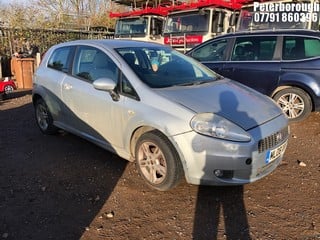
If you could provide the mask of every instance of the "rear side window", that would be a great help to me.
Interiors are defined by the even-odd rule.
[[[305,39],[305,55],[307,58],[320,56],[320,43],[319,39],[314,39],[308,38],[310,39]]]
[[[283,58],[285,60],[298,60],[311,58],[320,56],[320,40],[316,38],[303,37],[299,36],[286,36],[288,37],[284,37]]]
[[[231,60],[234,61],[259,61],[272,60],[273,58],[277,40],[276,36],[257,36],[255,37],[241,37],[237,38],[232,52]]]
[[[48,66],[48,67],[64,72],[69,72],[70,64],[69,65],[69,60],[71,56],[72,48],[70,47],[64,47],[55,50],[49,59]]]

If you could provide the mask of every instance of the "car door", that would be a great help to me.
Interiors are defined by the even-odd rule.
[[[270,95],[277,86],[278,85],[280,70],[280,51],[281,47],[277,42],[277,36],[252,36],[246,37],[240,36],[236,38],[228,61],[226,61],[221,72],[220,73],[224,76],[237,81],[243,84],[255,89],[264,94]]]
[[[290,35],[286,36],[283,36],[283,49],[282,60],[281,65],[282,75],[284,75],[291,72],[304,74],[310,76],[310,78],[318,79],[320,75],[319,61],[320,51],[320,38],[311,36],[301,36]]]
[[[74,47],[70,46],[62,46],[64,47],[59,47],[47,53],[46,57],[43,61],[42,65],[46,65],[46,67],[40,66],[37,70],[34,75],[34,84],[38,84],[42,86],[45,92],[42,94],[46,103],[49,108],[52,115],[54,121],[56,125],[63,125],[66,120],[64,112],[64,105],[62,99],[61,93],[61,89],[62,83],[64,79],[68,75],[71,70],[71,64],[73,57],[74,51]]]
[[[101,78],[111,78],[116,82],[119,75],[119,70],[116,65],[106,53],[96,48],[88,46],[79,46],[76,51],[73,66],[72,74],[65,78],[62,84],[62,97],[65,105],[67,120],[66,124],[69,130],[90,140],[103,147],[115,149],[122,146],[121,140],[122,118],[122,113],[118,107],[123,103],[120,101],[115,101],[108,92],[95,89],[93,85],[94,81]]]

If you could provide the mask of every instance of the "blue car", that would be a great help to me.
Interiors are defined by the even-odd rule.
[[[232,33],[220,36],[205,42],[191,50],[186,54],[196,59],[211,69],[225,77],[235,80],[271,97],[279,105],[290,121],[300,121],[307,118],[311,111],[320,111],[320,34],[318,31],[304,30],[279,30],[269,31],[244,32]]]

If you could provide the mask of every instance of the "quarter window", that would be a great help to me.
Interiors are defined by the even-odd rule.
[[[277,40],[275,36],[260,36],[256,37],[241,37],[237,38],[232,53],[231,60],[236,61],[259,61],[272,60],[274,54],[276,43]]]
[[[125,76],[126,75],[122,75],[121,82],[121,90],[122,94],[135,99],[138,100],[139,98],[136,92],[133,87],[129,81]]]
[[[320,56],[320,40],[316,38],[310,38],[295,36],[286,36],[288,37],[284,37],[283,58],[285,60],[295,60],[306,59]]]

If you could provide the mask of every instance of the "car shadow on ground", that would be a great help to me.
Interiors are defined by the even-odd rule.
[[[0,116],[0,122],[6,126],[2,131],[0,141],[0,150],[1,154],[0,169],[0,232],[9,239],[79,239],[87,227],[101,209],[103,205],[109,197],[125,169],[128,162],[113,154],[73,135],[62,132],[54,136],[46,136],[41,133],[35,123],[33,105],[29,103],[9,110],[2,110]],[[13,119],[12,116],[19,116],[19,119]]]
[[[0,144],[1,159],[0,164],[0,233],[8,234],[8,239],[80,239],[85,233],[94,219],[96,219],[113,192],[126,169],[128,162],[115,155],[80,138],[62,131],[58,134],[53,136],[43,135],[35,124],[32,102],[28,104],[1,111],[0,120],[6,126],[1,133]],[[196,204],[193,225],[192,240],[216,239],[223,234],[226,239],[250,239],[248,223],[243,198],[243,187],[220,187],[199,186],[190,188],[197,189]],[[188,194],[188,187],[185,182],[181,187],[172,191],[182,191],[183,195]],[[170,193],[163,193],[164,200],[168,196],[168,202],[172,201]],[[154,197],[161,194],[146,190]],[[138,204],[137,208],[144,208],[143,204]],[[175,211],[175,203],[170,211]],[[19,115],[19,119],[11,117]],[[138,188],[138,183],[132,186]],[[134,233],[128,233],[129,237]]]
[[[0,96],[0,105],[3,104],[4,101],[16,98],[18,98],[28,95],[30,95],[32,91],[32,89],[17,89],[19,90],[15,90],[15,91],[8,94],[5,94],[1,93]]]

